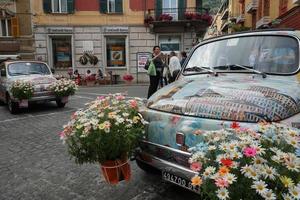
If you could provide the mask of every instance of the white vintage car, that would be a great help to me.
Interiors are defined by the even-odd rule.
[[[64,107],[65,105],[61,98],[57,98],[49,89],[49,85],[55,81],[56,81],[49,67],[46,63],[37,61],[6,61],[0,64],[1,75],[0,80],[0,101],[7,103],[9,111],[14,114],[18,112],[19,108],[19,100],[12,97],[9,87],[12,83],[17,80],[22,80],[29,81],[33,84],[34,88],[34,92],[33,97],[29,99],[29,103],[36,102],[56,101],[58,107]]]

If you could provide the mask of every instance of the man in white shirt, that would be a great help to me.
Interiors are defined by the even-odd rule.
[[[171,78],[170,82],[176,81],[175,80],[175,79],[180,71],[181,70],[181,66],[179,58],[177,57],[174,51],[173,50],[170,54],[169,68],[171,76]]]

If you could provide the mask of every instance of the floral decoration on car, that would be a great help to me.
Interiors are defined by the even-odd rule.
[[[67,79],[61,79],[52,83],[49,87],[52,92],[58,97],[68,97],[66,96],[74,95],[76,90],[78,89],[76,84],[75,81],[74,81]]]

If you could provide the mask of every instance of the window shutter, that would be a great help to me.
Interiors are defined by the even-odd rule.
[[[67,7],[68,13],[74,13],[74,6],[75,8],[74,4],[74,0],[67,0]]]
[[[196,0],[196,7],[197,11],[202,13],[202,7],[203,3],[202,5],[202,0]]]
[[[186,0],[178,0],[178,19],[180,20],[184,19],[184,12],[185,14],[186,5],[185,4]]]
[[[52,11],[51,4],[51,0],[43,0],[43,9],[45,13],[51,13]]]
[[[13,37],[19,37],[20,33],[19,28],[19,22],[17,17],[13,17],[12,19],[11,17],[11,32]]]
[[[162,0],[156,0],[155,11],[157,21],[162,13]]]
[[[100,8],[100,12],[103,13],[107,13],[107,0],[99,0],[100,4],[99,2]]]
[[[116,13],[123,13],[123,9],[122,0],[115,0],[116,6]]]

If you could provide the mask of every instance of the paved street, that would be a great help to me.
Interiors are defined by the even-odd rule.
[[[103,94],[128,91],[128,96],[134,96],[145,97],[147,93],[147,86],[104,86],[100,87],[80,88],[76,95],[72,97],[66,107],[62,109],[57,108],[55,102],[42,105],[36,105],[28,110],[23,110],[19,115],[11,115],[5,106],[0,106],[0,199],[44,199],[114,199],[131,200],[150,199],[189,199],[191,200],[200,198],[192,193],[171,184],[165,183],[161,180],[159,175],[148,175],[137,167],[135,162],[131,162],[132,170],[132,180],[128,183],[123,182],[116,186],[112,186],[108,185],[100,174],[99,166],[95,164],[83,165],[76,165],[73,160],[70,160],[65,147],[59,139],[58,134],[62,129],[62,127],[68,120],[72,112],[83,107],[85,103],[93,99],[100,94]]]

